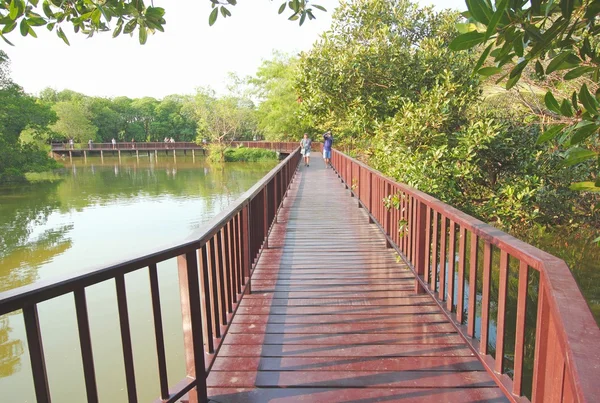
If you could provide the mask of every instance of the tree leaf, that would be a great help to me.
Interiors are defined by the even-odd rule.
[[[494,33],[496,28],[506,9],[508,4],[508,0],[500,0],[497,4],[496,9],[489,21],[485,35],[484,40],[485,42]]]
[[[492,75],[500,73],[503,71],[501,68],[495,67],[486,67],[479,69],[477,72],[478,74],[483,76],[488,77]]]
[[[479,44],[483,41],[485,34],[473,31],[458,36],[451,42],[449,46],[451,50],[455,51],[460,50],[465,50],[473,47]]]
[[[561,114],[568,117],[572,117],[573,115],[573,110],[571,104],[567,99],[563,99],[562,104],[561,102],[560,110]]]
[[[237,0],[227,0],[228,3],[234,6],[237,5]]]
[[[560,114],[560,106],[558,102],[554,96],[551,91],[548,91],[545,96],[544,99],[546,107],[550,110],[558,114]]]
[[[566,73],[564,77],[565,80],[571,80],[579,77],[585,74],[594,70],[594,68],[593,67],[585,66],[581,66],[573,69]]]
[[[561,12],[562,10],[562,15],[565,19],[569,19],[570,18],[573,11],[574,5],[574,0],[561,0],[560,2]]]
[[[17,26],[17,22],[15,21],[13,21],[4,26],[4,27],[1,32],[4,34],[12,32],[16,27]]]
[[[209,16],[209,25],[212,26],[216,21],[218,16],[219,10],[218,8],[214,8],[210,15]]]
[[[59,27],[56,32],[57,32],[57,36],[62,39],[65,43],[66,44],[70,46],[70,44],[67,38],[62,29],[62,28]]]
[[[285,10],[287,4],[285,2],[283,3],[282,3],[278,11],[278,14],[282,14]]]
[[[146,26],[142,25],[140,25],[139,28],[139,43],[143,45],[146,43],[147,39],[147,30]]]
[[[486,25],[488,24],[493,13],[491,9],[488,6],[485,1],[481,0],[466,0],[466,3],[468,10],[473,18],[477,21]]]
[[[548,65],[546,69],[546,74],[549,74],[559,69],[560,66],[566,59],[571,53],[570,51],[565,51],[554,57]]]
[[[594,158],[597,154],[593,151],[581,148],[572,148],[568,153],[566,158],[562,162],[562,166],[571,166],[585,161]]]
[[[29,27],[26,19],[22,19],[20,23],[20,31],[22,36],[27,36],[27,35],[29,31]]]
[[[9,18],[13,20],[15,20],[17,17],[19,13],[19,8],[16,2],[20,0],[13,0],[10,2],[9,9]]]
[[[536,142],[537,146],[551,140],[555,138],[563,129],[566,125],[564,124],[558,124],[560,125],[555,125],[548,128],[542,133],[541,133]]]
[[[600,192],[600,187],[595,186],[595,182],[579,182],[571,184],[570,189],[573,190],[577,191],[594,192]],[[597,239],[600,240],[600,238]]]
[[[575,131],[570,140],[570,143],[573,145],[577,144],[585,140],[593,134],[598,130],[598,125],[591,122],[590,123],[581,127]]]
[[[586,84],[584,83],[581,88],[579,94],[579,100],[588,112],[597,116],[598,112],[598,103],[594,97],[590,93],[588,89]]]
[[[314,4],[311,5],[311,6],[320,10],[324,12],[327,12],[326,8],[322,6]]]
[[[537,60],[535,66],[535,70],[537,75],[541,77],[543,77],[545,74],[543,66],[540,62],[541,61]]]

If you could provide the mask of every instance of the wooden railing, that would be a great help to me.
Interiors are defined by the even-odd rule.
[[[333,167],[387,237],[389,247],[394,247],[406,261],[417,276],[416,292],[429,292],[442,308],[497,382],[512,401],[528,401],[523,395],[527,386],[531,387],[531,402],[596,402],[600,397],[600,331],[567,265],[561,260],[408,186],[396,182],[364,164],[334,149],[332,159]],[[506,328],[510,322],[507,316],[507,294],[510,265],[511,274],[518,279],[516,311],[514,351],[507,351]],[[524,385],[525,339],[527,326],[535,328],[535,348],[533,358],[533,377],[531,385]],[[537,303],[537,315],[532,323],[525,322],[528,299]],[[490,337],[490,304],[497,309],[495,324],[495,343]],[[536,297],[528,285],[532,277],[532,270],[539,272],[539,284]],[[512,371],[506,371],[506,356],[514,356]],[[481,300],[480,321],[476,320],[479,293]],[[492,285],[497,291],[498,301],[491,301]],[[492,284],[492,273],[498,274],[497,283]],[[390,197],[395,208],[389,209]]]
[[[51,147],[53,151],[74,151],[83,150],[87,151],[126,150],[163,150],[204,149],[207,145],[190,142],[134,142],[119,142],[114,144],[110,143],[94,143],[90,144],[76,143],[72,145],[68,143],[52,143]],[[252,148],[264,148],[285,153],[291,153],[299,146],[299,142],[278,142],[256,141],[235,141],[230,144],[232,147],[241,146]],[[315,142],[313,145],[313,150],[319,150],[320,143]]]
[[[22,310],[32,370],[33,381],[37,403],[51,402],[50,390],[44,355],[37,304],[69,294],[74,298],[80,347],[88,402],[98,402],[98,392],[86,292],[93,285],[107,281],[114,282],[115,287],[128,398],[130,402],[137,402],[136,380],[125,274],[138,271],[147,271],[149,276],[160,390],[160,402],[175,402],[188,392],[191,401],[207,402],[206,377],[242,295],[249,290],[253,264],[260,254],[268,237],[268,233],[300,161],[299,147],[295,148],[289,156],[235,202],[218,215],[202,230],[196,233],[187,241],[114,265],[89,270],[82,274],[46,281],[0,293],[0,316]],[[166,357],[157,264],[177,257],[186,360],[187,377],[171,390],[168,385]],[[146,363],[153,357],[144,357]]]

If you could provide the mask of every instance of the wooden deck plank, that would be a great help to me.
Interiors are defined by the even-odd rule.
[[[391,249],[386,248],[384,236],[369,222],[365,211],[359,208],[332,170],[325,168],[320,160],[306,168],[301,168],[289,191],[269,237],[269,248],[262,253],[252,277],[252,294],[243,297],[208,377],[209,396],[217,402],[370,402],[383,401],[422,402],[434,399],[451,402],[507,401],[480,362],[430,296],[414,294],[414,276]]]

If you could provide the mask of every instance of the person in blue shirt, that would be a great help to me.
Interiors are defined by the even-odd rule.
[[[323,148],[323,157],[325,161],[326,168],[331,167],[331,154],[333,141],[333,137],[330,131],[327,131],[327,132],[323,134],[324,141]]]

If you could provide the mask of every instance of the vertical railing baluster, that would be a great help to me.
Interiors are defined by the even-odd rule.
[[[430,284],[430,288],[433,293],[435,293],[437,289],[437,277],[438,255],[438,219],[439,215],[437,211],[433,209],[433,221],[432,236],[433,240],[432,245],[431,268]]]
[[[74,291],[74,297],[80,345],[87,399],[88,402],[98,402],[98,395],[93,352],[91,342],[91,338],[89,320],[85,290],[85,288],[81,288]]]
[[[214,353],[214,343],[213,336],[220,337],[213,334],[213,312],[211,304],[210,272],[210,271],[207,245],[205,243],[197,252],[200,258],[198,259],[200,274],[202,298],[204,308],[205,320],[203,321],[206,331],[205,338],[205,342],[207,346],[207,352],[210,354]]]
[[[426,206],[426,222],[425,243],[424,266],[424,277],[423,279],[425,284],[429,283],[431,256],[431,208],[428,206]]]
[[[449,231],[448,260],[448,267],[447,280],[448,284],[447,289],[447,299],[446,308],[448,312],[452,312],[454,304],[454,290],[455,268],[455,259],[456,237],[456,228],[454,221],[450,220],[449,224]]]
[[[222,326],[227,324],[227,316],[228,308],[227,304],[226,285],[226,280],[224,272],[223,256],[222,251],[222,231],[220,231],[215,234],[211,240],[215,240],[212,245],[216,245],[216,265],[218,286],[220,318]]]
[[[521,261],[519,267],[518,294],[517,305],[515,341],[514,366],[513,387],[513,394],[520,396],[522,395],[523,368],[524,358],[525,336],[526,318],[527,300],[529,277],[529,267],[526,262]]]
[[[492,245],[487,241],[485,241],[484,250],[483,282],[481,313],[481,333],[479,350],[481,354],[488,354],[489,328],[490,293],[492,258]]]
[[[185,349],[185,353],[187,376],[195,380],[196,384],[196,388],[191,390],[189,398],[190,402],[208,403],[205,362],[205,355],[203,343],[204,339],[202,328],[200,283],[198,264],[196,256],[196,250],[177,257],[179,280]]]
[[[235,214],[226,224],[227,242],[228,263],[226,264],[229,268],[229,274],[231,281],[231,297],[234,304],[238,302],[237,295],[237,291],[238,287],[237,282],[237,263],[235,246],[234,241],[234,221],[236,218]]]
[[[466,230],[463,226],[459,226],[459,249],[458,272],[458,292],[457,299],[458,297],[457,306],[456,317],[459,324],[463,324],[464,313],[463,315],[464,307],[464,297],[465,275],[466,251]]]
[[[505,328],[506,312],[507,289],[509,257],[506,251],[501,250],[500,260],[499,277],[498,313],[497,314],[496,342],[495,363],[495,371],[498,373],[503,373],[504,351]]]
[[[26,333],[35,393],[37,402],[40,403],[51,403],[51,397],[49,387],[41,334],[39,322],[39,317],[36,305],[23,307],[23,316]]]
[[[232,292],[233,288],[232,286],[230,261],[229,257],[228,224],[227,222],[219,232],[220,234],[218,240],[220,243],[220,249],[222,250],[221,257],[221,270],[224,280],[223,284],[225,289],[225,300],[227,309],[227,313],[232,314],[233,312],[233,299]]]
[[[128,396],[128,400],[132,403],[137,402],[137,391],[135,379],[135,375],[133,357],[133,352],[128,311],[125,281],[123,274],[117,274],[115,278],[116,289],[121,338],[123,350],[123,355]]]
[[[470,249],[469,289],[467,333],[469,337],[475,337],[475,326],[476,322],[475,317],[476,313],[477,291],[477,277],[478,255],[478,237],[475,233],[471,232]]]
[[[213,310],[211,314],[214,332],[216,338],[221,338],[220,317],[220,308],[218,292],[217,274],[216,259],[216,255],[214,237],[213,237],[208,241],[210,255],[209,253],[208,261],[210,269],[210,275],[209,280],[211,302]]]
[[[243,262],[242,239],[241,226],[240,224],[242,215],[242,211],[239,211],[234,220],[234,238],[236,254],[237,268],[237,276],[238,294],[242,294],[242,288],[245,283],[243,272]]]
[[[251,292],[251,269],[250,246],[250,219],[249,215],[250,211],[250,205],[248,202],[243,209],[243,213],[241,229],[243,237],[242,241],[243,259],[243,272],[244,284],[248,284],[247,293],[250,294]]]
[[[166,358],[164,339],[163,326],[158,278],[157,267],[156,263],[148,266],[149,273],[150,287],[152,304],[156,349],[158,365],[160,392],[161,399],[169,399],[168,380]]]
[[[446,278],[446,264],[447,234],[448,230],[447,223],[447,218],[443,215],[441,215],[440,236],[440,250],[439,273],[439,289],[438,298],[443,302],[445,298]]]

